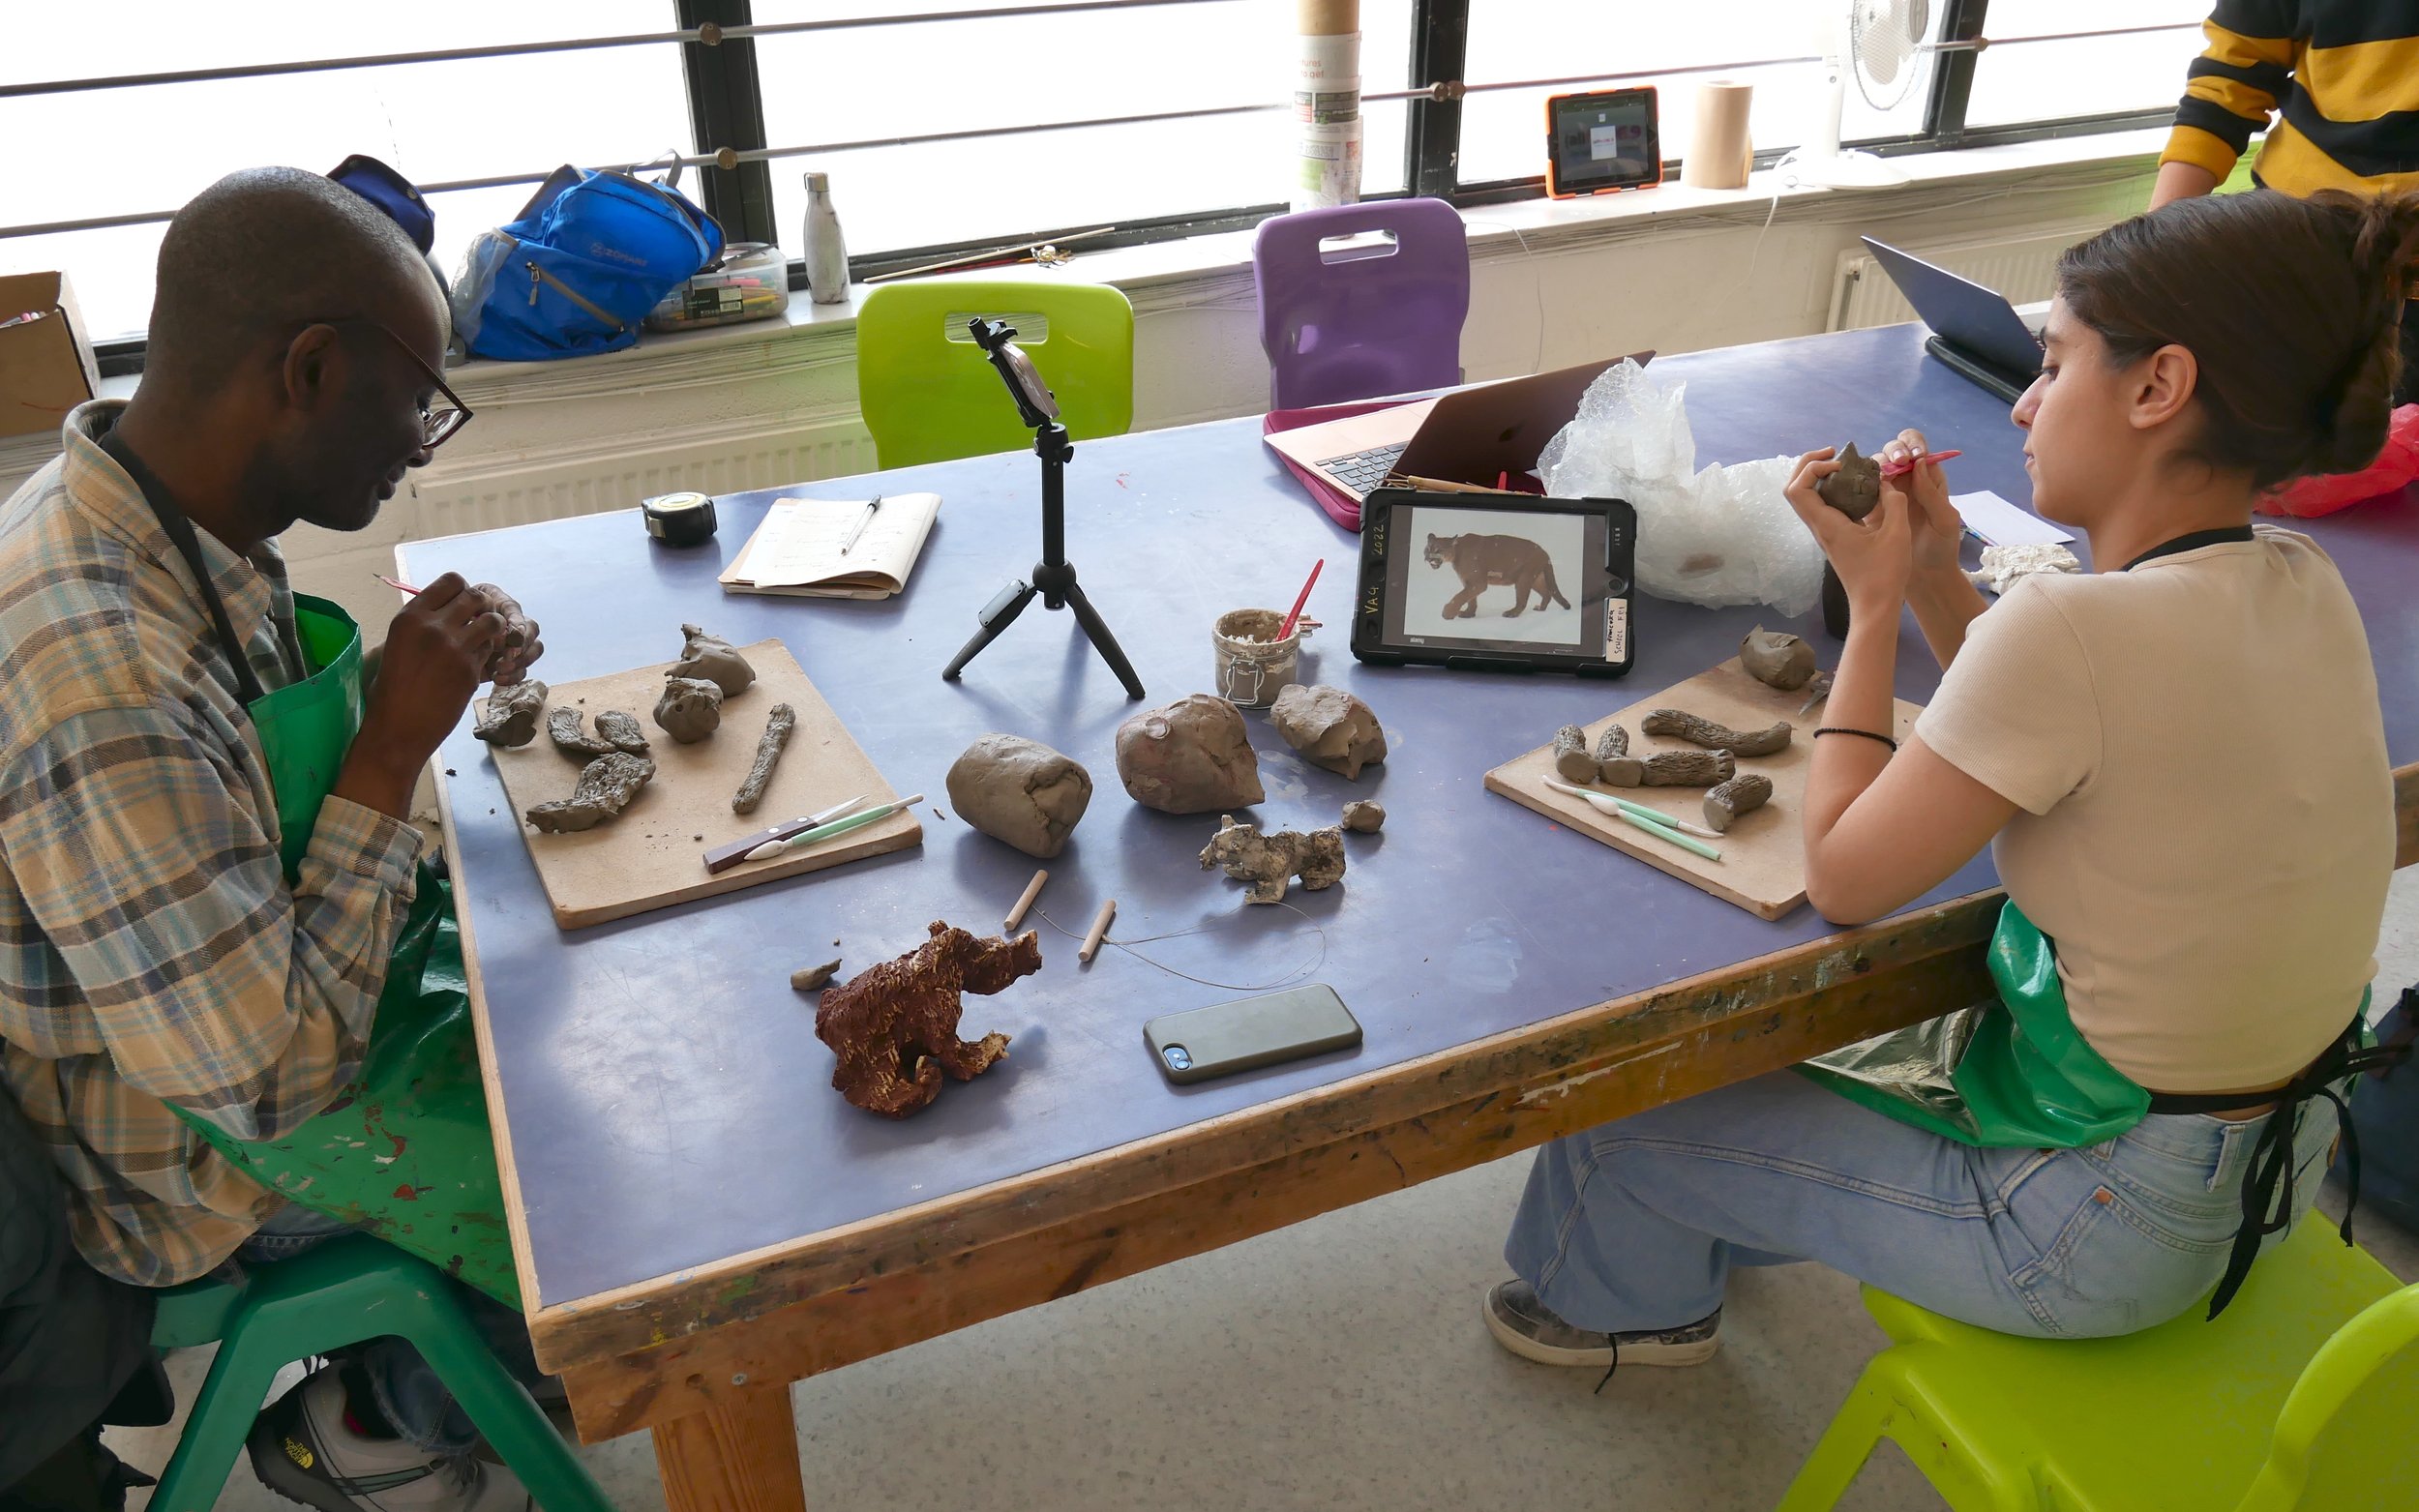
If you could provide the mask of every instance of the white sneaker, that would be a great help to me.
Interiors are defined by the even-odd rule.
[[[433,1456],[404,1438],[371,1439],[345,1425],[345,1393],[336,1368],[317,1370],[261,1412],[249,1438],[248,1450],[255,1475],[271,1490],[301,1504],[332,1512],[532,1512],[532,1499],[510,1470],[483,1463],[468,1453]]]

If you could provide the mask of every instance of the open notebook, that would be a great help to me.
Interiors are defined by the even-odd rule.
[[[901,592],[913,569],[941,503],[939,494],[921,492],[881,496],[878,501],[781,498],[772,505],[761,525],[719,579],[727,591],[858,599],[881,599]]]

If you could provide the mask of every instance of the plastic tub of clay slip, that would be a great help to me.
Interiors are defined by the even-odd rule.
[[[1240,708],[1264,708],[1269,706],[1283,688],[1297,682],[1300,643],[1316,623],[1306,619],[1298,622],[1292,635],[1280,640],[1276,637],[1286,616],[1269,608],[1245,608],[1221,614],[1213,626],[1213,687],[1218,694]]]

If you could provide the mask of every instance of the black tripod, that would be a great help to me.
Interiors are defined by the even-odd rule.
[[[1064,533],[1063,466],[1074,454],[1064,426],[1058,422],[1056,400],[1023,351],[1014,345],[1015,328],[973,316],[969,323],[975,341],[986,352],[1018,404],[1023,423],[1035,429],[1035,452],[1042,463],[1043,547],[1030,581],[1020,580],[1000,590],[978,613],[979,629],[942,671],[944,680],[957,680],[965,667],[1015,620],[1038,593],[1048,610],[1070,608],[1090,640],[1134,700],[1145,697],[1144,688],[1106,624],[1077,583],[1076,569],[1065,559]]]

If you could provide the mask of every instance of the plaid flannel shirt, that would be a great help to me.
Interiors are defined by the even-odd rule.
[[[168,1286],[202,1275],[229,1255],[280,1202],[170,1112],[181,1108],[240,1140],[277,1139],[318,1111],[358,1066],[397,931],[411,896],[421,838],[409,825],[337,796],[324,801],[295,885],[283,878],[277,809],[259,747],[190,571],[126,473],[97,444],[122,406],[96,400],[70,414],[62,453],[0,506],[0,1073],[72,1186],[72,1232],[81,1254],[103,1273],[138,1285]],[[269,544],[244,558],[200,531],[203,560],[264,689],[291,684],[302,666],[283,560]]]

